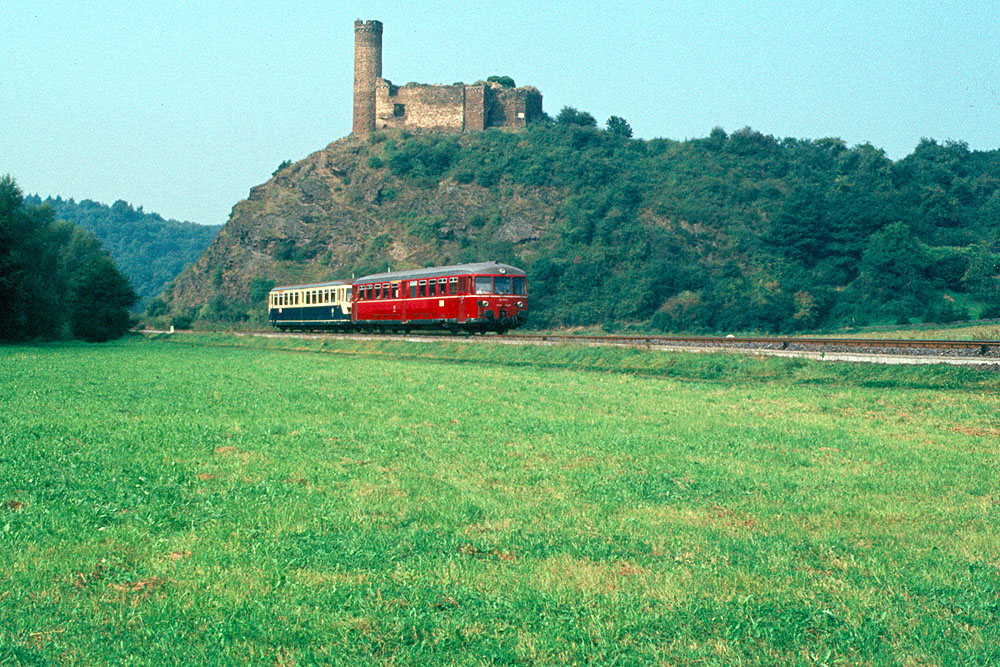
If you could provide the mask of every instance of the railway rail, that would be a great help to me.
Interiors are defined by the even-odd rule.
[[[898,364],[915,364],[938,363],[989,365],[1000,371],[1000,340],[877,339],[873,338],[819,338],[764,336],[643,336],[544,334],[517,333],[508,335],[467,336],[462,340],[503,344],[583,344],[697,352],[713,352],[722,351],[775,356],[806,357],[820,360]],[[334,338],[421,341],[454,341],[456,335],[442,334],[346,334],[312,332],[284,333],[268,330],[242,332],[238,335],[274,337]],[[168,333],[150,331],[146,333]]]

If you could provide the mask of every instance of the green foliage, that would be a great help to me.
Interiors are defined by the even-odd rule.
[[[272,176],[276,176],[279,172],[292,165],[293,164],[292,160],[287,159],[282,161],[274,172],[272,172]]]
[[[249,286],[248,295],[250,304],[266,304],[268,295],[270,291],[275,285],[276,281],[258,276],[252,279]]]
[[[132,324],[129,312],[137,297],[127,277],[120,273],[94,234],[72,224],[54,220],[54,210],[49,206],[32,206],[27,204],[12,177],[4,176],[0,181],[0,340],[13,341],[72,336],[86,341],[101,342],[122,336]]]
[[[625,119],[618,116],[610,116],[606,123],[606,128],[609,133],[627,138],[631,138],[633,136],[633,132],[631,126]]]
[[[167,314],[168,310],[166,303],[161,298],[153,298],[146,307],[146,314],[151,317],[159,317]]]
[[[589,113],[585,111],[580,111],[570,106],[566,106],[561,109],[555,120],[555,124],[563,126],[571,126],[596,127],[597,123],[596,119]]]
[[[128,310],[138,299],[127,279],[117,269],[108,255],[92,254],[81,265],[74,268],[70,282],[71,298],[68,305],[70,329],[75,338],[91,342],[103,342],[121,337],[133,324]]]
[[[422,240],[429,243],[435,243],[439,241],[445,224],[444,220],[438,216],[410,213],[404,219],[404,226],[409,233]]]
[[[165,219],[155,213],[145,213],[141,207],[136,209],[126,202],[120,200],[109,206],[86,199],[79,202],[58,197],[42,199],[34,195],[24,197],[28,206],[49,205],[55,218],[72,222],[94,233],[120,269],[131,281],[139,297],[138,306],[142,308],[185,268],[197,259],[221,229],[221,225],[211,226]]]
[[[173,316],[170,321],[171,326],[179,330],[187,330],[191,328],[194,318],[191,314],[184,313]]]
[[[515,81],[510,76],[502,75],[495,75],[487,77],[487,82],[494,82],[499,83],[502,87],[507,88],[512,88],[516,87]]]

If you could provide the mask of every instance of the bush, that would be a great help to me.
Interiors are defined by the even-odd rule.
[[[167,307],[164,301],[158,298],[153,298],[147,306],[146,314],[151,317],[156,317],[164,315],[167,313]]]
[[[170,325],[176,329],[181,330],[187,330],[191,328],[193,321],[193,317],[187,314],[179,314],[171,318]]]
[[[937,323],[941,324],[959,321],[964,321],[969,319],[969,314],[966,308],[962,307],[956,307],[954,303],[948,300],[943,299],[940,301],[929,305],[922,318],[925,323]]]

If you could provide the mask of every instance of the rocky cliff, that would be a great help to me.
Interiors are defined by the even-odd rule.
[[[561,194],[557,188],[485,187],[448,178],[418,187],[396,175],[385,165],[385,134],[369,139],[346,137],[277,172],[269,181],[250,189],[248,198],[235,204],[228,222],[201,258],[176,279],[163,295],[173,313],[202,308],[208,303],[257,305],[247,301],[254,278],[281,284],[338,279],[371,272],[459,262],[493,259],[514,262],[533,253],[553,217]]]

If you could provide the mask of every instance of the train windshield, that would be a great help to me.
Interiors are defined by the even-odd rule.
[[[512,277],[512,294],[517,295],[526,295],[526,277]]]
[[[491,276],[475,276],[474,289],[476,295],[492,294],[492,284],[493,280]]]
[[[501,277],[494,277],[494,293],[500,295],[507,295],[511,294],[511,278],[507,276]]]

